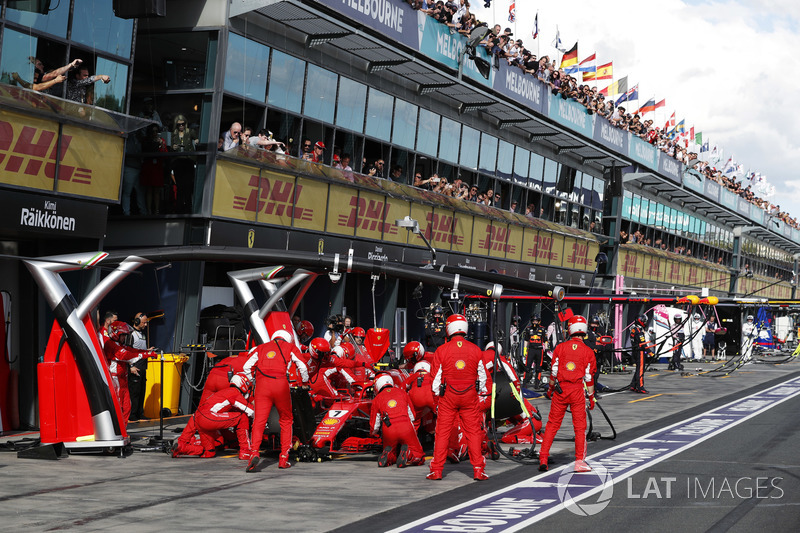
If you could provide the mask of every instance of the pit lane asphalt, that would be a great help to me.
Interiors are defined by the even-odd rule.
[[[445,479],[436,483],[424,479],[428,467],[377,469],[375,455],[352,456],[323,463],[301,463],[288,470],[278,470],[274,457],[264,460],[258,473],[244,473],[244,463],[232,455],[213,459],[185,458],[172,459],[167,454],[136,452],[128,458],[73,454],[58,461],[19,459],[12,453],[0,453],[0,530],[17,531],[75,530],[82,531],[207,531],[248,529],[262,531],[385,531],[538,474],[533,466],[520,466],[507,459],[487,462],[488,482],[472,482],[470,463],[445,466]],[[653,530],[713,528],[750,530],[773,519],[779,532],[792,517],[796,527],[800,489],[797,485],[800,460],[791,455],[792,438],[797,436],[798,400],[791,400],[741,426],[632,477],[632,492],[642,494],[651,475],[685,479],[688,475],[727,477],[781,475],[796,484],[783,485],[786,501],[755,502],[746,499],[726,502],[681,498],[662,500],[625,498],[627,483],[618,484],[610,506],[593,520],[560,512],[537,525],[607,530],[646,525]],[[620,393],[605,395],[601,401],[620,434],[616,441],[589,442],[589,455],[794,377],[800,372],[800,362],[781,365],[750,364],[726,377],[686,376],[662,370],[647,373],[646,384],[651,394]],[[569,460],[573,447],[570,423],[565,423],[553,448],[553,458],[559,465]],[[617,388],[630,381],[630,374],[614,374],[601,377],[603,384]],[[133,428],[131,434],[141,438],[158,435],[158,426]],[[173,438],[183,423],[168,422],[164,437]],[[610,432],[603,421],[596,420],[595,429],[607,436]],[[546,419],[548,401],[534,400]],[[714,364],[692,364],[690,370],[714,368]]]

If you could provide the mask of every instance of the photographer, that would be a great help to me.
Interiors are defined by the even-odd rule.
[[[337,346],[341,344],[344,331],[344,318],[340,315],[331,315],[327,321],[327,329],[323,336],[324,339],[328,342],[331,347]]]
[[[425,338],[426,346],[428,351],[434,351],[440,346],[444,344],[446,339],[445,324],[442,307],[437,304],[431,308],[431,313],[426,315],[425,320]]]

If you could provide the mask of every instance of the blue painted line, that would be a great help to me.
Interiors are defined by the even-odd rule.
[[[629,442],[591,456],[586,460],[595,469],[589,473],[573,473],[571,463],[527,480],[480,497],[391,530],[389,533],[412,531],[440,531],[481,533],[517,531],[564,509],[587,516],[601,512],[610,503],[614,485],[635,474],[724,432],[788,400],[800,395],[800,378],[795,378],[765,390],[734,401],[705,413],[658,430]],[[593,495],[598,497],[589,502],[583,502]]]

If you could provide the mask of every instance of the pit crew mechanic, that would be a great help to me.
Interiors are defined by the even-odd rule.
[[[589,392],[589,409],[594,409],[594,385],[593,378],[596,368],[595,353],[583,343],[589,327],[584,316],[576,315],[569,320],[568,327],[570,338],[557,346],[554,351],[548,397],[553,398],[539,455],[539,471],[547,471],[549,454],[553,441],[561,425],[567,406],[571,409],[575,438],[575,472],[587,472],[592,470],[585,461],[586,453],[586,431],[585,390]]]

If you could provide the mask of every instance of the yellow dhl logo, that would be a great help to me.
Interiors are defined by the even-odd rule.
[[[436,213],[429,213],[425,216],[428,223],[428,227],[425,233],[427,238],[434,241],[457,245],[464,245],[464,237],[460,235],[455,235],[455,224],[454,226],[455,217]]]
[[[485,239],[479,240],[478,247],[485,250],[498,251],[508,253],[514,253],[516,249],[515,245],[507,244],[509,232],[508,228],[506,227],[487,226]]]
[[[553,238],[543,235],[536,235],[534,238],[534,247],[527,250],[527,257],[534,259],[547,260],[558,260],[560,253],[552,251],[553,242]]]

